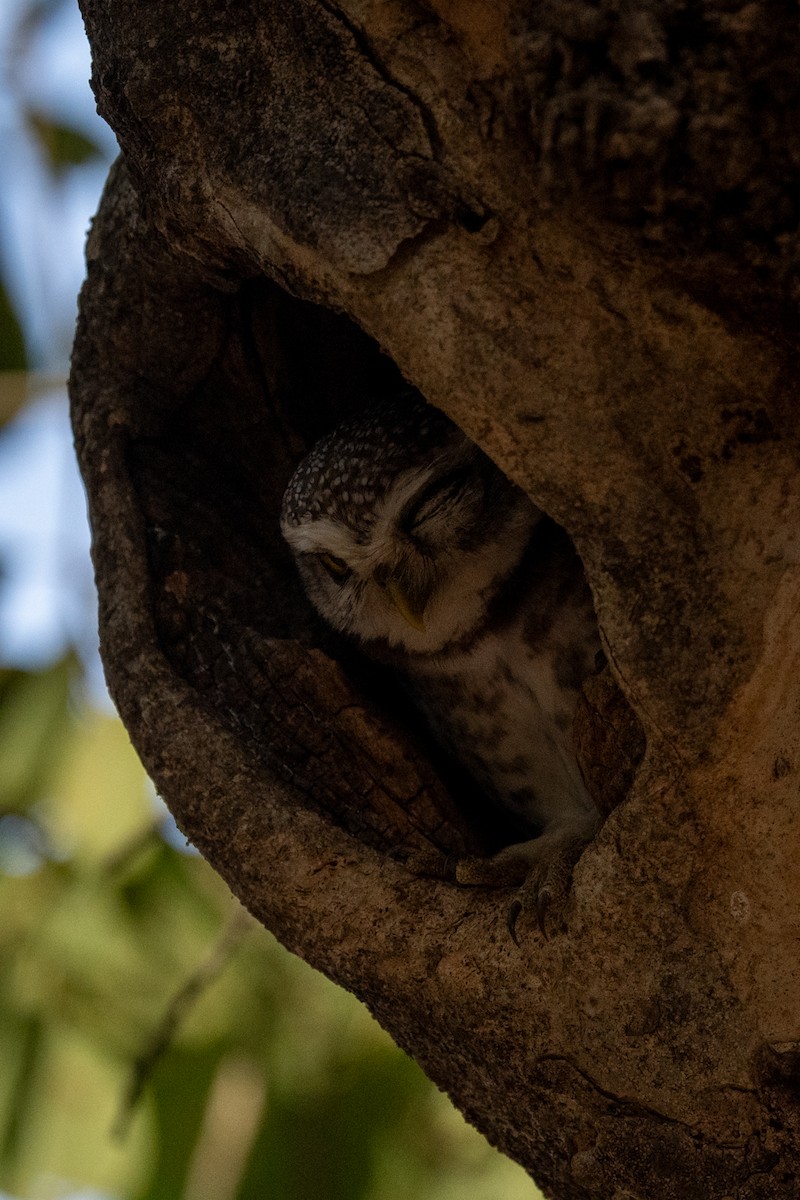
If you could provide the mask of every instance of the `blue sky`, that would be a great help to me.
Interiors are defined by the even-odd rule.
[[[2,0],[0,11],[0,267],[7,290],[23,324],[31,365],[45,377],[35,388],[36,398],[0,437],[0,663],[30,667],[44,665],[71,643],[78,643],[90,663],[93,691],[101,692],[99,665],[91,652],[94,641],[95,608],[88,554],[89,539],[83,494],[72,451],[65,390],[51,381],[65,378],[76,311],[76,297],[84,274],[83,249],[90,218],[95,211],[114,146],[114,137],[97,115],[89,85],[90,57],[77,4],[66,0],[33,36],[20,37],[19,22],[31,6],[28,0]],[[23,121],[26,107],[83,131],[103,148],[104,160],[68,170],[56,179]]]
[[[23,321],[33,366],[48,368],[67,365],[78,292],[83,275],[83,245],[90,218],[95,209],[115,144],[112,132],[98,117],[89,84],[90,56],[77,3],[67,0],[58,6],[53,17],[28,39],[18,37],[19,20],[30,7],[30,0],[2,0],[0,7],[0,161],[4,164],[0,181],[0,256],[4,278]],[[66,172],[55,181],[23,121],[26,106],[79,129],[101,145],[106,159]]]

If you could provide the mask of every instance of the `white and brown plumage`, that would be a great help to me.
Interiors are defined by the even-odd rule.
[[[538,835],[480,864],[462,864],[458,877],[467,882],[528,880],[527,889],[543,905],[563,876],[563,860],[593,835],[599,815],[584,785],[572,741],[572,723],[582,680],[593,672],[600,643],[591,598],[580,561],[565,535],[447,417],[418,398],[405,396],[374,406],[319,441],[297,469],[285,492],[281,529],[294,554],[305,589],[318,611],[335,629],[356,639],[365,652],[396,667],[439,741],[475,777],[490,798],[523,819]]]

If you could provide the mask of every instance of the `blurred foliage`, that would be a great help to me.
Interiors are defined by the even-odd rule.
[[[0,675],[0,1188],[22,1197],[50,1200],[81,1184],[125,1200],[485,1200],[532,1200],[536,1192],[527,1175],[488,1147],[355,1000],[290,955],[240,909],[223,883],[199,857],[176,848],[161,836],[170,826],[118,720],[81,702],[78,663],[70,656],[41,673],[4,670]],[[142,1095],[130,1108],[138,1074]]]
[[[0,372],[15,372],[23,370],[26,366],[26,353],[23,333],[1,280],[0,283]],[[11,414],[0,413],[0,418]]]
[[[102,157],[102,152],[96,144],[77,129],[58,122],[33,109],[28,109],[25,115],[27,125],[43,151],[49,166],[56,176],[61,175],[68,167],[81,165]]]

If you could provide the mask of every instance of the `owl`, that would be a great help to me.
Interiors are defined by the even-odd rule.
[[[572,864],[599,824],[599,814],[585,786],[573,744],[572,725],[583,679],[595,671],[600,642],[592,600],[580,560],[568,538],[451,420],[414,393],[383,400],[323,437],[297,467],[284,495],[281,524],[306,592],[319,614],[336,630],[353,640],[368,656],[392,667],[442,747],[470,772],[489,802],[513,813],[530,835],[491,858],[461,860],[455,878],[464,883],[522,885],[508,913],[512,936],[521,911],[533,907],[543,930],[545,913],[564,898]]]

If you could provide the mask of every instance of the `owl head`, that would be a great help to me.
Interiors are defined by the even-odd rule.
[[[337,630],[377,649],[380,645],[413,654],[439,652],[481,626],[493,598],[518,563],[542,513],[446,416],[412,393],[374,406],[321,439],[297,468],[284,495],[281,528],[295,558],[307,594],[323,618]]]

